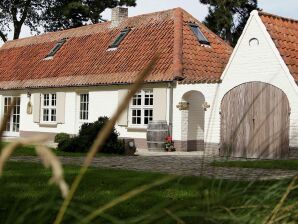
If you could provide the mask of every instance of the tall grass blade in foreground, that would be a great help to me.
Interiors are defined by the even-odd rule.
[[[65,198],[68,193],[69,189],[69,188],[65,180],[64,181],[63,170],[62,165],[58,158],[48,147],[41,145],[43,143],[47,141],[48,137],[43,135],[16,141],[9,144],[2,150],[1,149],[0,160],[0,177],[2,174],[4,165],[8,160],[9,158],[17,148],[26,145],[37,144],[37,146],[35,147],[37,155],[39,155],[43,163],[46,168],[52,168],[53,173],[53,177],[50,180],[50,184],[56,184],[60,189],[63,198],[64,197]]]
[[[137,79],[131,88],[128,94],[118,108],[116,112],[108,122],[103,128],[102,130],[97,136],[87,155],[83,165],[78,175],[71,186],[70,191],[63,203],[54,223],[56,224],[60,224],[62,221],[67,208],[69,205],[81,181],[97,152],[101,151],[101,147],[107,139],[120,116],[124,112],[133,96],[137,93],[143,84],[146,78],[153,70],[156,64],[159,57],[157,54],[151,61],[145,68],[145,69],[138,74]]]
[[[35,137],[15,141],[9,144],[1,150],[0,159],[0,176],[2,175],[3,169],[5,164],[16,149],[21,146],[34,144],[38,144],[40,146],[36,146],[36,151],[43,161],[46,168],[51,167],[53,171],[53,176],[50,182],[58,185],[64,198],[68,193],[68,186],[64,179],[63,174],[63,169],[61,164],[58,158],[50,149],[45,146],[40,145],[48,140],[48,136],[40,135]],[[0,142],[2,142],[3,133],[5,129],[9,119],[16,105],[16,98],[13,98],[12,102],[8,109],[7,113],[5,113],[1,123],[0,132]]]
[[[280,214],[280,210],[281,211],[283,206],[289,195],[292,191],[298,188],[298,175],[293,178],[282,197],[272,212],[266,219],[264,223],[267,224],[271,224],[276,223],[276,219],[282,216],[282,214]],[[297,203],[296,204],[297,206]]]

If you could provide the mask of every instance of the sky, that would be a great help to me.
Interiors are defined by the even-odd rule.
[[[184,9],[200,20],[203,21],[208,12],[207,6],[200,3],[199,0],[153,0],[155,1],[149,0],[137,0],[137,6],[129,8],[129,16],[133,16],[153,12],[160,11],[177,7],[180,7]],[[263,9],[264,11],[282,16],[298,19],[298,0],[259,0],[259,8]],[[23,27],[21,37],[31,36],[30,30],[26,27]],[[111,11],[112,10],[108,9],[101,15],[106,19],[110,20],[111,16]],[[11,33],[8,38],[11,39]]]

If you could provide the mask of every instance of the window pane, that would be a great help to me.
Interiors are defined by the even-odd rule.
[[[208,40],[197,25],[193,24],[189,24],[193,32],[201,44],[205,44],[210,45],[210,42]]]
[[[138,117],[137,120],[137,124],[141,124],[141,117]]]
[[[133,98],[133,104],[134,106],[138,106],[142,105],[142,96],[141,92],[137,93]]]
[[[52,94],[52,106],[56,106],[56,94]]]
[[[132,111],[132,124],[141,124],[141,110],[137,109],[133,110]]]
[[[148,122],[153,120],[153,109],[145,109],[144,112],[144,124],[147,124],[145,125],[149,124],[150,123]]]
[[[43,121],[49,121],[49,109],[43,109]]]
[[[146,90],[145,93],[145,105],[148,106],[153,105],[153,91],[151,90]]]
[[[138,124],[136,122],[136,118],[134,116],[132,119],[132,124]]]
[[[44,106],[49,106],[49,94],[44,94],[44,103],[43,101]]]
[[[81,94],[80,97],[80,119],[83,120],[88,120],[89,108],[89,94]]]
[[[51,121],[54,121],[52,122],[56,121],[56,109],[52,109],[51,112]]]

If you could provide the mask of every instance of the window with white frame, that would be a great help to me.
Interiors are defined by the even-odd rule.
[[[89,119],[89,95],[88,93],[86,94],[80,94],[80,120],[85,120],[85,121]]]
[[[55,94],[48,93],[46,94],[42,94],[42,104],[41,111],[42,121],[47,123],[47,122],[51,123],[56,122],[57,118],[56,117],[57,107],[56,109],[57,101],[57,95]]]
[[[130,122],[132,126],[146,126],[149,122],[153,120],[153,90],[144,90],[140,91],[133,97],[130,108]]]

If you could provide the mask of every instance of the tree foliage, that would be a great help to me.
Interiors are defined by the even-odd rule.
[[[38,32],[38,27],[42,18],[43,0],[0,0],[0,36],[3,41],[7,41],[7,33],[13,30],[13,39],[18,39],[20,35],[23,25],[27,25],[32,31]]]
[[[105,9],[123,5],[130,6],[136,6],[136,0],[0,0],[0,37],[4,42],[7,41],[7,34],[13,30],[13,39],[18,39],[20,35],[23,26],[25,25],[29,27],[31,31],[38,33],[38,28],[42,28],[48,31],[53,31],[81,26],[88,23],[99,23],[102,19],[101,14]]]
[[[45,18],[47,18],[47,24],[43,27],[48,31],[56,31],[61,29],[65,29],[77,27],[81,26],[87,23],[97,23],[102,21],[101,13],[108,8],[113,8],[117,6],[124,6],[122,5],[131,6],[136,6],[136,0],[59,0],[50,0],[47,5],[45,14]]]
[[[201,3],[209,5],[209,12],[204,22],[210,29],[232,45],[234,46],[237,42],[237,41],[241,34],[250,15],[250,12],[258,8],[258,0],[200,0]]]

